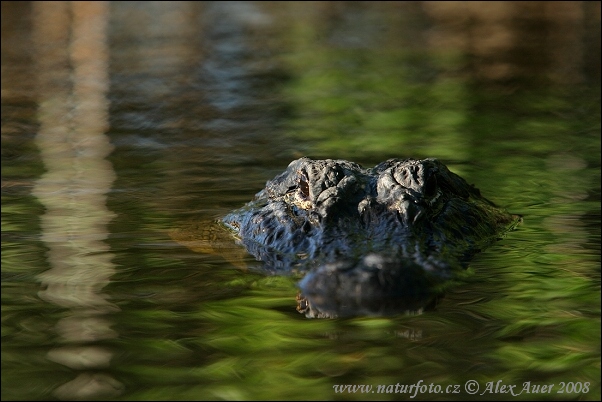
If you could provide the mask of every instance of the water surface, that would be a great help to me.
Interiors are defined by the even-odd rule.
[[[199,3],[2,3],[2,398],[23,400],[62,399],[410,399],[410,394],[376,393],[378,385],[434,384],[442,390],[417,392],[412,400],[508,399],[508,394],[485,391],[491,382],[512,385],[555,385],[548,393],[523,392],[512,399],[600,400],[600,3],[498,3],[488,6],[465,3],[271,3],[231,2]],[[297,312],[295,278],[260,275],[245,269],[253,259],[219,235],[191,250],[169,236],[194,221],[200,233],[212,233],[210,223],[245,203],[292,160],[301,157],[350,159],[367,167],[391,157],[437,157],[498,204],[525,218],[520,228],[475,258],[466,274],[452,284],[435,307],[420,315],[310,320]],[[374,393],[336,392],[339,385],[372,385]],[[471,379],[481,388],[474,396],[464,388]]]

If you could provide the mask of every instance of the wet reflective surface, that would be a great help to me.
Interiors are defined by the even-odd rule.
[[[74,3],[2,3],[2,399],[409,399],[409,395],[334,391],[334,385],[437,384],[462,384],[460,394],[419,392],[413,399],[507,399],[501,393],[467,394],[463,384],[474,379],[485,389],[487,382],[555,384],[552,394],[522,393],[519,399],[600,399],[600,3],[495,3],[489,7],[441,3]],[[391,157],[438,158],[498,204],[525,218],[520,228],[473,260],[468,271],[445,289],[445,296],[423,314],[310,320],[296,311],[296,278],[262,275],[247,268],[256,262],[210,224],[246,202],[292,160],[301,157],[350,159],[367,167]],[[575,384],[568,393],[558,393],[561,382]]]

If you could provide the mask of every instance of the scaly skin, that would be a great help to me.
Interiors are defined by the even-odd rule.
[[[475,254],[492,243],[517,223],[518,217],[508,213],[480,195],[479,191],[435,159],[415,160],[390,159],[370,169],[364,169],[355,163],[342,160],[313,160],[302,158],[292,162],[284,172],[268,182],[250,203],[226,216],[222,222],[232,230],[250,253],[263,262],[267,272],[283,274],[297,271],[306,275],[299,285],[313,310],[307,315],[324,316],[368,314],[386,314],[392,311],[418,310],[432,298],[434,285],[451,277],[455,269],[463,268]]]

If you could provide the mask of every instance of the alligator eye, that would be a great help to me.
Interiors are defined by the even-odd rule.
[[[306,199],[309,198],[309,185],[308,181],[307,176],[303,171],[300,176],[298,187],[301,193],[302,197]]]
[[[425,196],[430,198],[431,197],[435,196],[437,193],[437,181],[436,176],[435,174],[431,174],[429,178],[427,180],[424,186],[423,192]]]

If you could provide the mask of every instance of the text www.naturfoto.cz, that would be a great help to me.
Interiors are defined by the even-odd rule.
[[[376,389],[376,393],[395,393],[411,394],[409,398],[414,398],[419,393],[443,393],[441,392],[450,393],[460,393],[460,386],[456,385],[449,385],[444,388],[440,385],[431,384],[426,386],[421,379],[417,384],[400,384],[398,383],[394,385],[378,385]],[[334,393],[375,393],[375,391],[372,385],[333,385]]]

